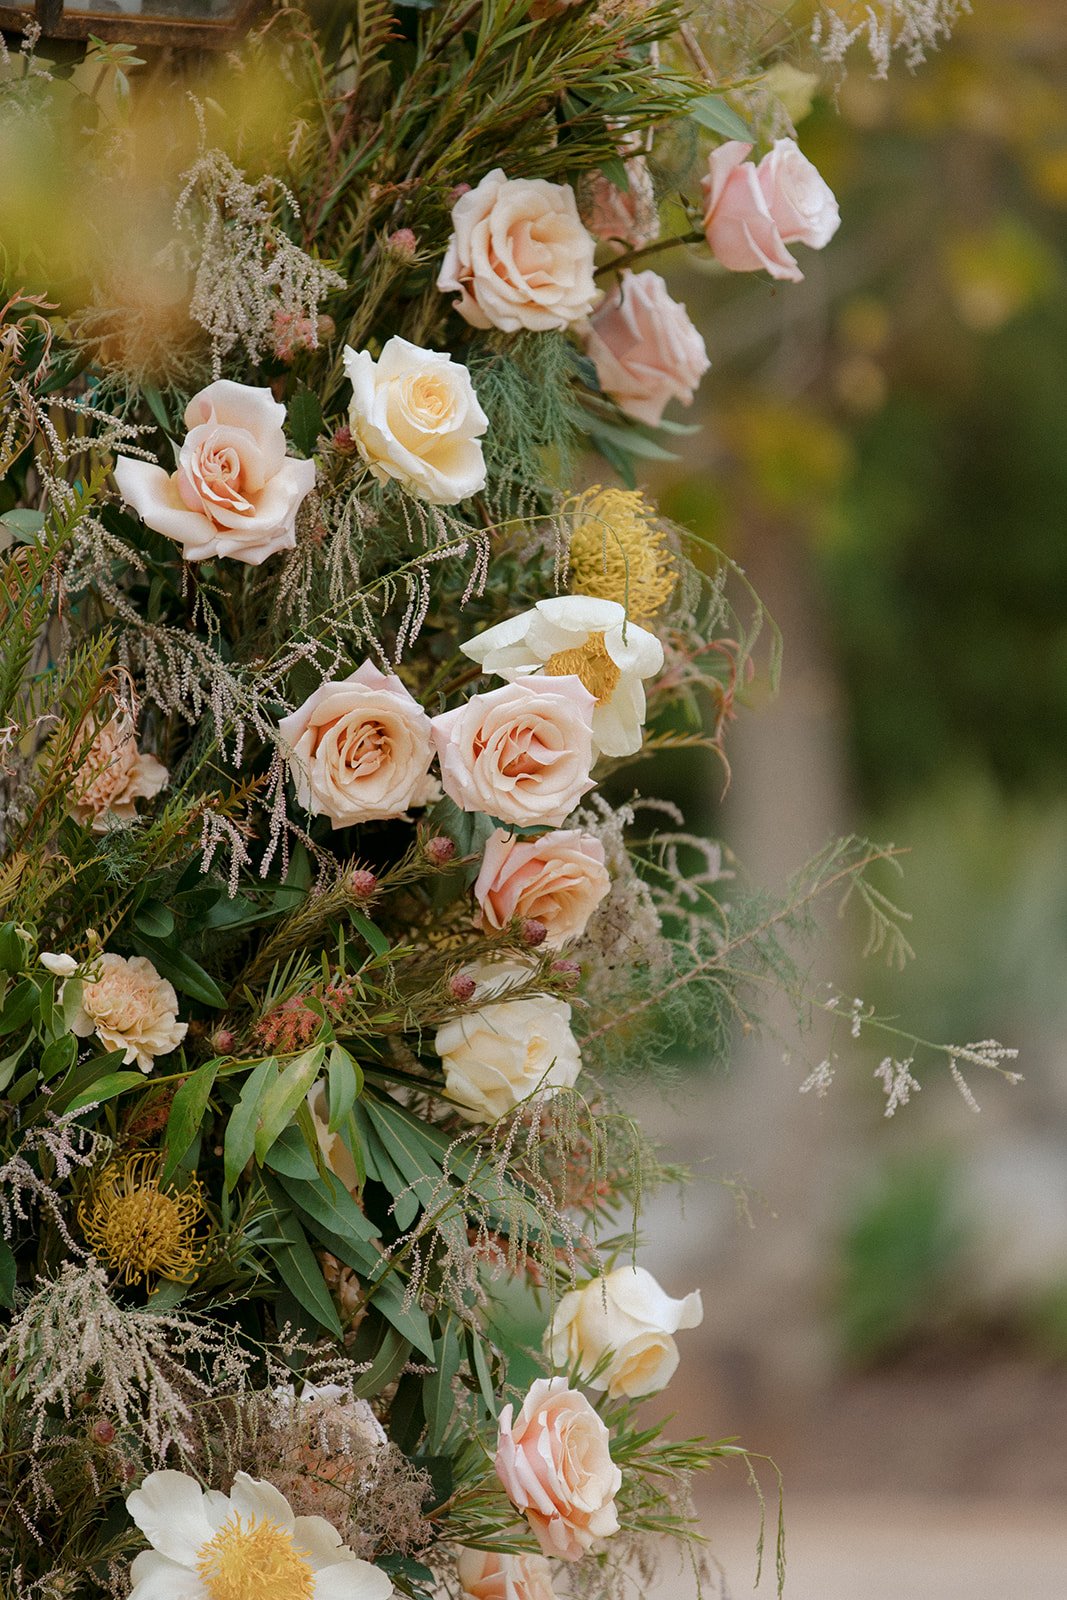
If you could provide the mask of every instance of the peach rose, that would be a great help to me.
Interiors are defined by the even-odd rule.
[[[132,821],[136,816],[135,799],[154,798],[168,782],[168,770],[153,756],[138,750],[134,725],[128,713],[120,712],[98,727],[91,722],[83,727],[81,736],[93,738],[85,762],[72,783],[71,817],[95,833],[104,833],[111,826]]]
[[[828,186],[792,140],[779,140],[757,166],[747,159],[753,146],[742,141],[728,141],[710,153],[708,174],[702,182],[705,198],[704,230],[710,250],[723,266],[732,271],[767,270],[776,280],[801,281],[804,275],[786,245],[799,242],[819,249],[829,241],[839,224],[838,204]]]
[[[506,331],[562,329],[589,314],[597,297],[593,274],[595,242],[581,223],[572,188],[542,180],[508,179],[498,167],[458,199],[452,210],[453,231],[436,284],[441,292],[459,291],[456,309],[473,327]]]
[[[625,190],[601,173],[593,174],[580,188],[581,213],[584,224],[598,239],[620,243],[635,250],[653,242],[659,236],[659,221],[654,190],[646,159],[641,155],[634,155],[624,162],[628,186]]]
[[[461,1588],[461,1600],[557,1600],[552,1581],[553,1566],[544,1557],[528,1554],[501,1554],[485,1550],[463,1549],[458,1553],[457,1572]]]
[[[650,270],[635,274],[626,269],[615,286],[605,297],[590,320],[585,347],[596,368],[600,386],[627,415],[654,426],[658,424],[669,401],[674,398],[690,405],[701,378],[710,365],[702,337],[693,325],[684,306],[670,297],[664,279]]]
[[[328,815],[334,828],[402,815],[422,793],[433,753],[430,720],[396,675],[386,675],[367,660],[345,680],[324,682],[298,709],[280,721],[279,730],[291,752],[288,759],[299,804],[312,813]]]
[[[462,810],[480,812],[518,826],[559,826],[594,784],[589,775],[593,761],[592,726],[594,698],[575,675],[552,678],[529,678],[471,698],[463,706],[432,719],[432,737],[439,756],[445,792]]]
[[[288,458],[283,425],[285,409],[268,390],[220,379],[191,398],[183,417],[188,431],[180,451],[177,471],[169,475],[161,466],[119,455],[113,471],[121,495],[149,527],[178,542],[188,562],[226,556],[257,566],[276,551],[295,547],[295,514],[316,481],[315,462]]]
[[[81,970],[73,957],[43,951],[41,961],[46,969],[68,981],[84,970],[79,1006],[70,1027],[79,1038],[96,1034],[108,1051],[122,1051],[124,1065],[136,1064],[143,1073],[150,1072],[156,1058],[170,1053],[184,1040],[188,1025],[177,1020],[177,995],[170,981],[163,979],[149,959],[138,956],[127,958],[109,952],[93,958]]]
[[[376,363],[368,352],[344,348],[344,367],[353,389],[349,412],[349,429],[365,461],[379,481],[395,480],[414,495],[433,504],[454,505],[485,488],[486,474],[480,437],[488,429],[488,419],[478,403],[467,368],[447,354],[422,349],[395,335],[386,342]]]
[[[611,1458],[608,1429],[584,1396],[570,1389],[565,1377],[535,1380],[515,1421],[510,1403],[500,1415],[495,1469],[512,1503],[525,1514],[544,1554],[566,1561],[579,1561],[595,1541],[619,1531],[614,1499],[622,1483],[622,1474]]]
[[[593,836],[577,830],[557,830],[532,839],[519,839],[499,828],[488,838],[474,892],[480,908],[478,926],[499,931],[518,918],[538,920],[548,929],[544,944],[555,949],[582,934],[591,914],[610,889],[603,845]]]

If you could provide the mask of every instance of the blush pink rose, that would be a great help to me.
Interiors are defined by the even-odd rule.
[[[456,309],[473,327],[511,332],[562,329],[586,316],[595,304],[594,240],[582,225],[572,188],[542,180],[508,179],[501,169],[495,169],[455,202],[452,212],[453,231],[437,281],[439,291],[459,291]]]
[[[594,837],[579,830],[556,830],[532,839],[519,839],[498,828],[488,839],[474,892],[480,908],[477,924],[485,929],[501,930],[517,919],[535,919],[547,929],[544,945],[555,949],[582,934],[594,909],[611,888],[603,845]]]
[[[122,499],[138,513],[147,526],[176,541],[189,562],[224,556],[257,566],[274,552],[295,547],[296,510],[315,484],[315,462],[288,458],[283,425],[286,410],[267,390],[220,379],[190,399],[184,418],[188,432],[180,450],[177,472],[169,474],[159,465],[119,455],[113,471]]]
[[[500,1415],[495,1470],[511,1502],[526,1516],[544,1554],[566,1561],[579,1561],[596,1540],[612,1535],[620,1528],[613,1502],[622,1482],[621,1472],[611,1458],[608,1428],[582,1394],[570,1389],[565,1377],[535,1380],[517,1417],[509,1403]]]
[[[334,828],[399,816],[421,800],[433,754],[430,719],[395,675],[387,675],[366,661],[345,680],[324,682],[298,709],[280,721],[279,730],[291,752],[288,759],[299,804],[312,813],[328,815]]]
[[[819,249],[829,241],[839,224],[838,204],[828,186],[792,140],[779,140],[757,166],[747,159],[753,146],[742,141],[728,141],[710,153],[708,173],[702,183],[705,199],[704,230],[711,253],[730,271],[765,270],[776,279],[800,282],[804,274],[786,246],[800,242]]]
[[[514,1554],[498,1553],[486,1550],[464,1549],[458,1553],[457,1574],[461,1589],[461,1600],[558,1600],[552,1581],[553,1566],[543,1557],[526,1553]]]
[[[586,228],[599,239],[619,243],[634,249],[641,248],[658,238],[659,223],[654,190],[646,159],[639,154],[625,161],[628,189],[614,183],[603,173],[595,173],[580,187],[581,215]]]
[[[518,826],[558,826],[593,786],[592,712],[597,702],[578,677],[567,675],[548,678],[528,678],[470,698],[463,706],[432,719],[432,737],[439,756],[444,790],[460,809],[486,814]]]
[[[624,269],[616,286],[607,294],[590,320],[585,350],[595,364],[601,388],[630,417],[657,426],[669,401],[675,397],[688,406],[709,363],[703,339],[692,323],[684,306],[670,298],[664,279],[650,270],[636,274]]]

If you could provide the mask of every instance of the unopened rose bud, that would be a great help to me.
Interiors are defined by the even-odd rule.
[[[523,944],[531,948],[535,948],[543,943],[548,933],[547,926],[540,920],[533,918],[527,918],[522,921],[520,928],[520,937]]]
[[[374,873],[366,869],[355,869],[349,879],[349,890],[356,899],[368,899],[376,892],[378,885],[378,879]]]
[[[338,453],[346,455],[354,453],[356,449],[356,444],[350,429],[346,424],[336,430],[332,438],[332,446]]]
[[[218,1028],[212,1034],[210,1040],[211,1047],[216,1055],[223,1056],[231,1053],[235,1043],[235,1035],[232,1030],[225,1028]]]
[[[336,333],[336,322],[330,315],[323,313],[317,317],[316,329],[319,341],[325,341],[331,339]]]
[[[386,249],[388,254],[398,261],[409,262],[414,259],[418,248],[418,241],[414,232],[409,228],[404,227],[394,231],[386,239]]]
[[[453,975],[449,981],[448,987],[451,994],[457,1001],[466,1002],[473,998],[476,990],[475,980],[468,973],[460,972]]]
[[[97,1444],[108,1445],[112,1443],[115,1437],[115,1426],[106,1418],[98,1418],[93,1424],[90,1435]]]
[[[551,971],[561,987],[568,989],[576,989],[582,975],[580,965],[576,962],[565,959],[562,959],[553,963]]]
[[[425,852],[429,860],[436,866],[443,866],[456,855],[456,846],[452,839],[444,835],[436,835],[428,840],[425,846]]]

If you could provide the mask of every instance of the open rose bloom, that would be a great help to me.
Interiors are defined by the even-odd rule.
[[[622,1483],[622,1474],[611,1458],[608,1429],[584,1396],[570,1388],[565,1377],[535,1380],[517,1417],[509,1403],[500,1415],[495,1469],[512,1503],[526,1516],[545,1556],[578,1562],[595,1541],[616,1533],[619,1525],[613,1501]]]
[[[315,462],[288,458],[283,427],[285,408],[265,389],[219,379],[190,399],[184,418],[188,432],[180,450],[177,472],[168,473],[158,465],[119,455],[113,473],[121,495],[150,528],[176,541],[189,562],[224,556],[257,566],[273,553],[294,547],[297,508],[316,483]]]
[[[376,363],[368,352],[345,348],[343,365],[354,389],[349,412],[349,429],[365,461],[379,481],[395,480],[414,495],[433,504],[454,505],[485,488],[486,474],[480,438],[490,424],[475,395],[467,369],[444,353],[424,350],[397,336],[387,340]]]
[[[804,274],[787,247],[797,242],[818,250],[827,244],[837,230],[840,219],[836,199],[812,163],[800,151],[794,140],[780,139],[757,165],[748,160],[753,146],[742,141],[728,141],[710,153],[708,174],[702,181],[705,199],[704,229],[710,251],[723,266],[732,271],[765,270],[776,279],[799,282]]]
[[[400,816],[413,804],[420,804],[433,754],[430,719],[394,674],[384,674],[370,662],[365,662],[345,680],[324,682],[297,710],[279,721],[279,731],[290,752],[288,760],[299,804],[309,812],[328,816],[334,828]]]
[[[689,406],[709,363],[703,339],[691,321],[685,307],[670,297],[664,279],[650,270],[635,274],[624,268],[617,285],[606,296],[590,320],[585,350],[594,363],[601,388],[627,415],[653,426],[659,424],[668,403],[674,398]]]
[[[594,837],[579,830],[556,830],[531,839],[519,839],[499,828],[488,838],[474,892],[479,907],[478,924],[485,929],[501,930],[518,919],[533,919],[545,925],[545,947],[558,948],[583,933],[590,916],[611,887],[602,843]]]
[[[295,1516],[287,1499],[271,1484],[238,1471],[229,1494],[203,1489],[194,1478],[182,1472],[166,1470],[150,1473],[126,1501],[131,1516],[152,1547],[133,1559],[129,1600],[289,1600],[387,1600],[394,1591],[389,1576],[345,1547],[337,1530],[321,1516]]]
[[[530,679],[472,697],[463,706],[434,718],[431,730],[440,761],[444,791],[461,809],[485,814],[518,826],[560,825],[594,784],[589,774],[593,762],[592,721],[595,700],[577,676]]]
[[[486,1550],[464,1549],[458,1553],[457,1570],[461,1591],[461,1600],[558,1600],[552,1581],[553,1566],[545,1557],[529,1554],[506,1554]]]
[[[611,1398],[639,1398],[663,1389],[675,1372],[680,1358],[673,1336],[678,1330],[698,1327],[704,1315],[699,1291],[677,1300],[667,1295],[647,1269],[625,1265],[562,1296],[545,1340],[553,1365],[577,1371],[583,1381],[596,1390],[606,1390]]]
[[[506,332],[561,330],[590,313],[598,295],[593,275],[595,242],[581,222],[572,188],[538,179],[507,179],[502,169],[494,169],[473,189],[461,196],[452,210],[453,233],[436,284],[442,292],[459,291],[454,307],[467,322],[479,329],[496,328]]]

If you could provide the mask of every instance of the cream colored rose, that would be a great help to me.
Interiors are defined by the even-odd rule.
[[[86,962],[79,1007],[71,1024],[73,1033],[83,1038],[95,1033],[109,1051],[122,1051],[124,1065],[135,1063],[143,1073],[150,1072],[156,1058],[167,1054],[177,1048],[187,1033],[187,1024],[177,1021],[177,995],[170,982],[162,978],[150,960],[139,956],[128,958],[107,952]],[[73,957],[44,952],[40,961],[50,971],[68,980],[80,970]]]
[[[453,505],[480,491],[487,481],[480,437],[488,427],[488,419],[477,401],[467,369],[446,353],[424,350],[395,335],[387,341],[376,363],[368,352],[344,349],[344,367],[353,389],[349,413],[350,432],[366,462],[379,481],[396,480],[409,492],[433,504]]]
[[[127,714],[119,712],[98,728],[91,722],[82,725],[77,742],[92,737],[92,742],[83,765],[73,780],[70,813],[76,820],[96,833],[106,832],[110,827],[131,821],[137,816],[135,802],[139,798],[153,798],[168,783],[168,770],[153,756],[138,749],[134,724]]]
[[[356,1194],[361,1187],[355,1161],[339,1132],[330,1132],[327,1088],[325,1081],[320,1079],[313,1087],[307,1097],[307,1103],[319,1148],[325,1163],[350,1193]]]
[[[638,154],[630,157],[624,164],[628,187],[623,189],[602,173],[593,174],[580,188],[580,208],[583,221],[590,232],[600,239],[637,250],[654,241],[659,235],[659,220],[653,184],[645,157]]]
[[[459,291],[456,309],[472,326],[506,331],[563,329],[589,314],[597,297],[593,273],[595,243],[581,222],[572,188],[542,180],[508,179],[501,169],[495,169],[456,202],[452,212],[453,231],[436,285],[442,292]]]
[[[457,1572],[461,1589],[460,1600],[557,1600],[552,1581],[553,1567],[544,1557],[527,1554],[503,1554],[485,1550],[463,1549],[458,1553]]]
[[[664,1389],[677,1367],[679,1359],[673,1333],[698,1326],[704,1317],[701,1296],[697,1291],[681,1299],[669,1298],[648,1270],[625,1265],[562,1296],[546,1336],[546,1349],[555,1367],[574,1372],[593,1389],[606,1390],[611,1398],[638,1398]]]
[[[432,719],[432,736],[439,755],[444,790],[462,810],[480,812],[518,826],[560,825],[594,783],[591,778],[593,698],[576,676],[527,679],[469,699],[463,706]]]
[[[395,675],[387,675],[366,661],[345,680],[324,682],[297,710],[279,721],[279,732],[292,753],[288,758],[298,803],[311,813],[328,815],[334,828],[400,816],[420,799],[433,755],[430,719]]]
[[[663,278],[648,270],[637,274],[624,270],[617,285],[606,295],[590,321],[584,345],[596,368],[600,386],[628,416],[654,426],[659,424],[668,403],[674,399],[690,405],[701,378],[710,365],[702,337],[689,318],[685,307],[671,298]]]
[[[509,991],[528,981],[530,969],[514,962],[478,963],[469,970],[477,983],[477,998],[487,997],[478,1009],[448,1021],[436,1032],[435,1047],[444,1067],[446,1097],[455,1103],[461,1116],[471,1123],[496,1121],[534,1094],[548,1098],[561,1088],[573,1087],[581,1067],[580,1051],[571,1028],[571,1007],[559,999],[537,994],[509,997]]]
[[[532,673],[536,682],[563,674],[575,674],[594,697],[592,728],[594,750],[612,756],[630,755],[640,749],[646,709],[643,681],[663,668],[663,648],[655,636],[626,618],[625,608],[617,602],[572,594],[540,601],[531,609],[493,626],[460,647],[487,672],[511,681],[527,681]],[[504,821],[515,820],[496,812]]]
[[[168,473],[158,465],[123,456],[117,458],[113,474],[121,495],[149,527],[178,542],[188,562],[226,556],[256,566],[277,551],[294,547],[297,508],[315,484],[315,462],[288,458],[283,427],[285,409],[268,390],[220,379],[190,399],[184,418],[188,432],[180,450],[177,472]]]
[[[729,141],[710,152],[708,173],[702,183],[705,199],[704,230],[711,252],[725,268],[735,271],[765,270],[775,279],[801,282],[804,274],[786,246],[797,242],[821,249],[833,235],[840,221],[836,199],[820,175],[792,140],[779,140],[757,166],[747,159],[753,146],[742,141]]]
[[[609,1430],[583,1395],[570,1389],[565,1377],[535,1380],[517,1417],[509,1403],[500,1415],[495,1469],[512,1503],[525,1514],[544,1554],[566,1561],[579,1561],[594,1542],[619,1531],[614,1503],[623,1475],[611,1458]]]
[[[610,889],[603,845],[598,839],[579,830],[556,830],[527,840],[518,838],[499,828],[489,836],[473,892],[480,908],[478,926],[499,931],[518,918],[539,920],[547,930],[545,945],[554,949],[581,935],[594,909]]]

